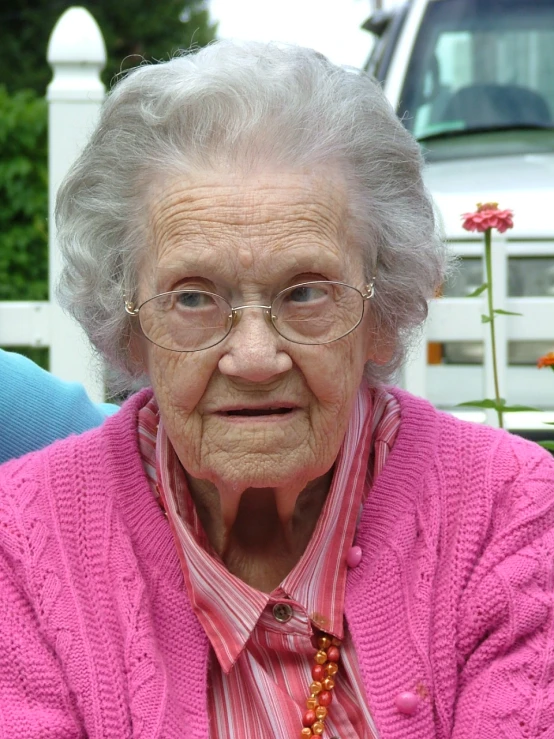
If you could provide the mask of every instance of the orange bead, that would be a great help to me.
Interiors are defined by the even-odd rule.
[[[331,646],[328,650],[326,655],[329,661],[334,662],[338,662],[340,657],[340,653],[338,648],[335,646]]]
[[[335,646],[339,647],[341,646],[341,642],[340,640],[336,638],[332,638],[332,644]]]
[[[332,677],[333,676],[338,672],[338,665],[334,662],[329,662],[329,663],[325,665],[325,671],[327,675]]]
[[[312,733],[311,728],[303,728],[300,735],[302,739],[311,739],[312,735]]]
[[[323,687],[324,687],[326,691],[328,691],[332,690],[335,686],[335,682],[332,677],[327,677],[323,682]]]
[[[317,721],[319,722],[314,723],[311,729],[314,735],[319,735],[323,734],[324,730],[324,726],[323,722]]]
[[[326,718],[328,712],[326,707],[322,706],[318,706],[315,710],[315,712],[317,719],[325,719],[325,716]]]
[[[326,650],[330,647],[332,643],[330,638],[326,636],[325,636],[318,638],[318,645],[320,649],[325,650]]]
[[[318,681],[315,681],[311,683],[310,688],[310,693],[314,694],[318,694],[322,691],[323,687],[322,683]]]
[[[325,664],[323,663],[327,662],[328,657],[327,652],[323,650],[319,650],[316,654],[314,658],[316,663],[321,664]]]
[[[307,699],[306,703],[306,707],[309,709],[315,710],[318,705],[318,702],[316,698],[312,697],[311,697]]]
[[[319,704],[326,707],[330,705],[332,701],[332,693],[329,691],[324,691],[319,694],[318,699],[319,697]]]
[[[315,710],[310,709],[305,712],[303,716],[302,721],[304,727],[311,727],[314,722],[315,722],[317,718]]]

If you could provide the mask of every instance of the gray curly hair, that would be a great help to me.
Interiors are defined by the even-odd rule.
[[[367,280],[378,275],[371,310],[381,334],[389,337],[395,351],[387,365],[367,364],[366,375],[373,385],[389,379],[402,362],[414,332],[427,316],[427,303],[443,280],[447,261],[445,249],[437,229],[433,206],[421,179],[422,160],[418,145],[400,123],[377,83],[360,71],[336,67],[314,50],[272,44],[219,42],[160,64],[140,66],[123,78],[108,95],[94,134],[59,189],[56,213],[57,235],[65,262],[58,293],[61,304],[81,323],[94,346],[123,379],[118,389],[135,386],[143,371],[131,354],[132,318],[124,311],[124,295],[132,298],[137,290],[140,259],[148,247],[146,215],[151,185],[162,174],[188,175],[230,167],[244,172],[269,162],[295,168],[338,165],[348,180],[352,233],[364,255]]]

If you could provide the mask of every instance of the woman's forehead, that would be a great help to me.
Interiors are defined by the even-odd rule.
[[[176,181],[155,195],[150,211],[151,261],[157,272],[172,271],[194,266],[217,271],[249,270],[272,265],[274,269],[289,266],[297,271],[310,271],[314,264],[333,268],[351,257],[348,234],[349,213],[343,183],[334,181],[329,177],[300,173],[274,173],[249,179],[224,177],[195,181]]]
[[[340,173],[325,171],[320,174],[309,172],[270,172],[247,176],[227,174],[208,174],[191,178],[174,179],[160,184],[152,191],[149,212],[151,225],[156,232],[180,222],[186,229],[227,228],[271,228],[285,222],[289,227],[309,225],[322,226],[326,220],[329,227],[341,225],[348,209],[346,186]]]

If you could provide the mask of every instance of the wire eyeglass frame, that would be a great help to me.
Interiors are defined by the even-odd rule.
[[[345,337],[351,333],[359,326],[363,319],[365,311],[365,302],[373,298],[375,291],[375,276],[365,287],[363,291],[349,284],[339,281],[318,280],[294,284],[280,291],[269,305],[257,304],[246,304],[233,307],[224,296],[206,290],[192,289],[173,290],[160,293],[147,299],[137,306],[131,301],[124,299],[125,310],[131,317],[138,317],[143,335],[152,343],[164,349],[181,353],[191,353],[208,349],[213,347],[224,341],[239,321],[244,310],[255,308],[263,310],[267,321],[281,337],[290,342],[301,345],[320,345],[332,343]],[[319,286],[338,286],[352,290],[359,294],[362,300],[360,314],[355,323],[346,331],[331,339],[323,341],[300,341],[283,334],[276,324],[280,316],[273,313],[273,306],[287,293],[299,288]],[[217,305],[220,300],[230,308],[227,317],[227,325],[223,335],[211,343],[204,346],[188,349],[168,347],[160,344],[149,336],[141,320],[140,313],[144,306],[160,298],[175,296],[186,293],[191,293],[210,296]]]

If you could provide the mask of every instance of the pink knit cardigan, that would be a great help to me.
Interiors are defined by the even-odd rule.
[[[354,641],[369,702],[381,739],[455,739],[544,738],[554,737],[554,461],[538,447],[506,433],[459,421],[396,389],[403,417],[396,444],[365,506],[355,541],[363,548],[362,564],[349,572],[345,616]],[[169,526],[148,488],[136,442],[137,411],[150,397],[147,390],[134,397],[102,427],[0,467],[0,739],[128,739],[208,739],[207,695],[208,643],[188,601]],[[398,711],[396,697],[407,690],[420,698],[414,716]]]

